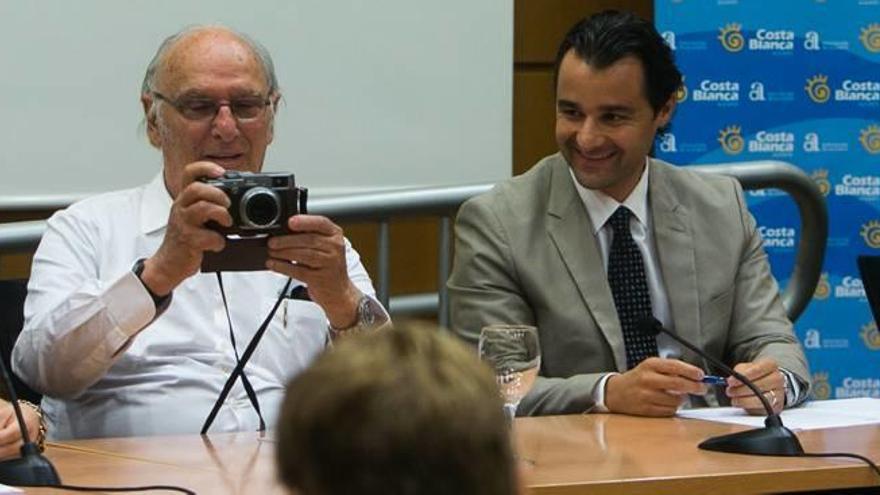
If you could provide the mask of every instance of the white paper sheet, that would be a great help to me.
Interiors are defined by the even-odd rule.
[[[814,401],[797,408],[783,411],[781,417],[786,427],[793,430],[804,430],[874,424],[880,424],[880,399],[866,398]],[[757,427],[764,426],[764,416],[751,416],[739,408],[725,407],[722,408],[705,408],[681,410],[676,415],[680,417],[746,425]]]

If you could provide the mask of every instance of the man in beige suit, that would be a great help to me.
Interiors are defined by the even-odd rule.
[[[613,412],[651,416],[670,416],[691,397],[699,404],[706,395],[716,395],[754,414],[764,413],[758,398],[732,376],[713,391],[701,381],[710,370],[700,357],[664,338],[645,337],[636,321],[654,315],[668,328],[706,350],[754,381],[777,411],[800,404],[809,394],[809,374],[805,357],[785,313],[752,217],[747,210],[740,185],[731,178],[696,173],[647,157],[657,132],[670,122],[681,77],[669,49],[651,24],[627,13],[605,12],[583,20],[570,30],[558,51],[556,67],[556,137],[560,153],[545,158],[527,172],[464,204],[456,222],[456,259],[449,285],[454,330],[465,339],[476,343],[482,326],[493,323],[526,323],[538,326],[543,351],[540,376],[520,405],[518,414]]]

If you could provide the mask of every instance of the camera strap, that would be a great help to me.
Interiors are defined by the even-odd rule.
[[[227,380],[219,396],[202,427],[201,434],[207,433],[238,377],[241,376],[243,385],[250,401],[256,411],[259,418],[259,431],[265,431],[265,424],[256,394],[247,377],[244,373],[244,368],[250,359],[289,288],[291,282],[289,278],[271,310],[256,332],[243,353],[239,358],[235,342],[233,329],[223,285],[221,273],[217,272],[218,281],[228,321],[231,339],[236,360],[236,365]]]

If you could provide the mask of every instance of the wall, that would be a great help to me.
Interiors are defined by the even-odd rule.
[[[592,13],[608,8],[630,10],[646,18],[653,18],[652,2],[648,0],[585,1],[581,0],[515,0],[513,8],[513,50],[512,141],[510,170],[515,174],[522,173],[542,157],[556,151],[553,130],[555,116],[552,81],[554,60],[557,47],[566,30],[578,20]],[[393,224],[391,228],[392,260],[391,293],[395,295],[434,291],[437,286],[436,265],[437,226],[435,220],[411,219]],[[347,234],[361,254],[367,268],[375,279],[376,241],[377,228],[370,225],[345,225]],[[0,278],[25,277],[29,271],[29,256],[0,257]],[[31,212],[15,213],[16,219],[45,217],[47,212]],[[0,221],[8,221],[14,218],[11,214],[0,212]]]

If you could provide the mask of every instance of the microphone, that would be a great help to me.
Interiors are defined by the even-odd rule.
[[[40,453],[39,449],[30,439],[22,414],[16,393],[8,370],[3,359],[0,359],[0,368],[16,418],[22,436],[23,444],[20,451],[22,457],[0,462],[0,483],[16,486],[59,486],[61,482],[56,470],[49,460]]]
[[[655,317],[648,315],[637,324],[639,331],[654,336],[663,333],[682,345],[701,356],[720,369],[736,378],[750,389],[761,402],[767,413],[764,427],[756,429],[710,438],[701,443],[697,446],[702,449],[722,452],[780,456],[796,456],[803,455],[804,451],[798,439],[793,432],[784,426],[781,419],[758,388],[752,381],[709,354],[665,328]]]

